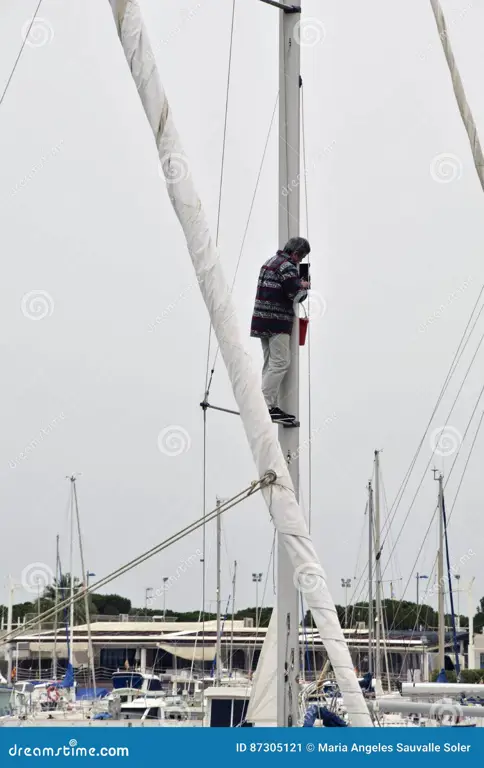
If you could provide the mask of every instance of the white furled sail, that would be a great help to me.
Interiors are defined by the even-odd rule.
[[[484,158],[474,118],[468,103],[459,71],[457,67],[452,49],[444,15],[439,0],[430,0],[432,8],[436,21],[439,34],[451,76],[453,88],[462,119],[469,138],[473,157],[476,169],[481,185],[484,191]]]
[[[307,530],[303,514],[295,498],[292,482],[261,391],[260,378],[243,343],[230,290],[223,273],[215,243],[211,236],[201,203],[191,179],[188,162],[181,145],[158,73],[155,61],[144,26],[138,0],[110,0],[121,43],[138,92],[154,135],[170,198],[183,230],[192,262],[230,380],[256,466],[261,477],[270,469],[276,473],[277,481],[262,491],[276,528],[282,537],[294,568],[294,581],[305,595],[336,675],[352,725],[370,727],[372,721],[355,674],[351,658],[326,581],[324,573]]]
[[[261,726],[272,727],[277,727],[277,626],[276,609],[274,607],[253,680],[246,720]]]

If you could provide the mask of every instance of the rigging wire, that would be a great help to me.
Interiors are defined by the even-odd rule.
[[[392,555],[402,534],[410,513],[416,500],[418,494],[426,476],[434,455],[437,449],[437,443],[426,466],[417,489],[415,493],[404,520],[396,538],[392,551],[390,552],[390,556]],[[476,358],[478,352],[484,338],[484,333],[480,340],[476,350],[467,370],[461,385],[449,411],[446,421],[447,424],[452,414],[463,387]],[[472,420],[484,391],[484,385],[481,390],[470,418],[465,432],[461,442],[463,442],[466,436]],[[446,485],[448,483],[460,451],[459,447],[449,473],[446,480]],[[425,541],[425,536],[424,541],[419,551],[419,556],[423,548]]]
[[[206,515],[202,516],[179,531],[171,535],[163,541],[94,583],[89,585],[85,591],[90,594],[103,587],[112,581],[130,571],[202,527],[204,523],[214,521],[220,513],[224,513],[261,490],[265,487],[271,486],[278,480],[274,472],[269,471],[260,479],[253,482],[249,486],[230,498],[225,500]],[[84,597],[84,591],[80,590],[73,598],[66,598],[58,604],[57,608],[49,609],[38,617],[19,628],[3,636],[0,642],[2,644],[31,628],[40,621],[46,621],[53,616],[55,612],[73,604]]]
[[[202,663],[203,671],[205,671],[205,617],[206,595],[206,526],[204,522],[202,529],[202,618]],[[202,512],[204,521],[206,517],[207,491],[207,415],[206,408],[203,411],[203,441],[202,478]]]
[[[226,91],[222,148],[216,228],[216,247],[218,247],[220,227],[222,198],[225,164],[229,100],[231,77],[235,12],[235,0],[233,0],[232,7],[229,50],[226,86]],[[202,556],[203,562],[202,585],[202,626],[203,636],[202,643],[203,669],[205,665],[205,616],[206,594],[206,526],[203,524],[202,539]],[[205,407],[203,413],[203,466],[202,495],[203,515],[206,515],[207,495],[207,412]],[[207,386],[209,371],[209,365],[212,330],[212,326],[209,322],[208,344],[205,377],[205,391],[208,391]],[[207,400],[207,394],[204,399]]]
[[[279,94],[277,94],[266,138],[263,152],[259,167],[256,181],[247,219],[245,226],[236,266],[230,290],[231,294],[234,288],[240,265],[251,220],[257,194],[264,165],[273,125],[279,98]],[[207,401],[209,395],[218,355],[221,347],[218,345],[215,353],[214,358],[210,372],[210,379],[206,380],[205,391],[205,398]],[[210,339],[211,337],[211,326],[210,328]],[[207,361],[209,356],[209,350],[208,352]]]
[[[429,535],[438,512],[438,506],[436,506],[433,513],[425,534],[410,572],[411,574],[408,579],[403,591],[403,595],[398,607],[394,615],[394,623],[396,618],[403,603],[403,598],[406,593],[422,551],[425,541]],[[476,404],[470,417],[463,437],[462,443],[463,443],[472,422],[480,400],[484,391],[484,384],[479,394]],[[444,491],[447,486],[458,458],[460,451],[460,447],[456,453],[455,457],[448,475],[444,484]],[[454,500],[454,504],[459,495],[457,494]]]
[[[233,0],[232,8],[228,64],[226,84],[226,91],[223,134],[221,163],[219,183],[219,191],[217,212],[216,233],[216,247],[218,247],[220,227],[222,198],[225,162],[228,116],[229,97],[230,89],[232,61],[234,27],[235,13],[235,0]],[[212,327],[210,322],[209,329],[206,367],[205,384],[205,390],[207,390],[208,383],[210,351],[211,347]]]
[[[402,534],[428,471],[437,447],[437,443],[429,459],[405,516],[404,520],[395,540],[393,547],[390,553],[391,556]],[[434,416],[441,401],[452,376],[455,371],[457,366],[455,366],[450,377],[447,373],[446,382],[439,395],[438,400],[424,434],[421,440],[413,461],[412,471]],[[447,416],[446,423],[447,423],[452,414],[465,382],[474,363],[478,351],[484,338],[483,334],[466,372],[462,383]],[[475,322],[462,350],[463,352],[471,336],[477,321],[484,308],[484,304],[480,310]],[[391,523],[395,517],[399,504],[403,497],[403,492],[393,513]],[[465,334],[475,311],[475,305],[464,334]],[[408,472],[404,490],[410,478],[410,474]],[[388,534],[383,537],[383,545],[386,541]],[[484,289],[484,284],[478,297],[480,297]],[[459,345],[459,349],[462,344],[463,336]],[[453,358],[456,359],[458,352]]]
[[[310,323],[308,323],[307,332],[308,356],[308,530],[311,534],[312,510],[312,408],[311,365],[311,334]],[[302,139],[302,149],[304,184],[305,214],[305,223],[306,237],[309,242],[309,220],[308,197],[306,152],[305,108],[304,101],[304,86],[301,82],[301,117]],[[310,317],[310,294],[308,293],[307,315]]]
[[[458,486],[450,512],[448,517],[447,524],[447,528],[448,528],[450,521],[461,487],[463,481],[468,467],[469,462],[473,452],[475,444],[481,428],[484,416],[484,411],[483,411],[472,443],[471,448],[464,467],[460,482]]]
[[[254,190],[246,223],[230,291],[232,292],[235,284],[250,224],[261,177],[277,107],[279,95],[277,94],[268,130]],[[225,152],[227,115],[228,111],[228,102],[232,49],[233,27],[235,4],[234,0],[232,15],[231,37],[229,59],[229,73],[227,87],[225,124],[224,132],[221,175],[217,221],[217,227],[216,242],[218,243],[222,189],[222,182]],[[204,402],[208,401],[216,363],[220,349],[218,344],[212,366],[209,374],[212,328],[210,323],[207,352],[205,382],[205,391]],[[206,505],[207,471],[207,409],[203,409],[203,510],[205,515]],[[206,541],[206,531],[203,527],[203,563],[204,563],[202,584],[203,596],[203,606],[205,606],[205,588],[206,584],[205,565]]]
[[[8,90],[10,86],[24,50],[32,28],[35,22],[41,6],[43,1],[44,0],[39,0],[33,16],[30,22],[30,24],[24,38],[18,54],[6,83],[4,90],[0,98],[0,106],[1,106],[6,96]]]
[[[476,324],[484,308],[484,304],[481,308],[469,334],[466,338],[469,327],[484,290],[484,283],[480,291],[458,346],[433,410],[414,456],[401,484],[391,508],[388,523],[390,526],[392,524],[401,502],[429,429],[447,388],[457,367],[461,357],[470,339]],[[386,537],[383,537],[384,544]]]
[[[365,589],[365,583],[362,578],[366,575],[364,569],[360,576],[352,594],[350,600],[351,603],[360,601],[358,600],[363,597],[363,593]],[[365,517],[369,512],[369,500],[367,499],[364,513]],[[374,475],[374,461],[372,464],[371,482],[373,483]],[[362,536],[362,545],[363,547],[364,537]],[[363,529],[365,528],[365,522],[364,520]],[[358,593],[358,588],[360,590]],[[368,485],[367,488],[368,491]]]
[[[453,503],[447,522],[446,529],[448,529],[451,515],[456,503],[468,465],[474,449],[475,444],[481,428],[484,415],[484,411],[480,419],[466,463],[464,467],[461,479],[455,495]],[[436,506],[426,533],[424,541],[429,535],[439,508]],[[437,557],[435,557],[429,577],[429,584],[432,580],[437,566]],[[417,617],[413,628],[414,632],[419,622],[419,618],[421,613],[419,604],[417,611]],[[417,557],[417,561],[420,556],[421,549]],[[436,549],[440,546],[437,541]],[[408,655],[409,651],[407,651],[404,658]],[[412,572],[412,574],[416,564],[415,563]],[[425,594],[429,594],[427,589]],[[395,613],[395,621],[397,615]]]

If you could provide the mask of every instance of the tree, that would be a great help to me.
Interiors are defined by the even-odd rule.
[[[129,614],[131,610],[131,601],[127,598],[121,596],[117,594],[104,595],[95,593],[91,595],[94,606],[95,613],[102,615],[110,615]]]
[[[484,625],[484,611],[479,611],[474,617],[474,632],[476,633],[480,633],[483,631]]]
[[[58,578],[54,579],[53,584],[47,586],[41,598],[45,601],[49,601],[47,607],[54,607],[55,604],[56,590],[58,591],[58,601],[60,602],[69,598],[71,594],[71,575],[67,573]],[[81,596],[74,604],[74,625],[86,623],[85,600]],[[59,624],[68,623],[70,615],[70,609],[68,605],[67,607],[58,612],[57,620]],[[78,577],[73,577],[73,587],[74,595],[77,595],[83,587],[83,585]],[[90,616],[95,613],[95,606],[92,596],[88,595]]]
[[[55,601],[56,591],[58,591],[58,597],[59,601],[66,599],[70,597],[71,583],[71,575],[67,573],[58,578],[55,578],[52,584],[47,586],[44,590],[43,597],[50,600]],[[80,589],[81,583],[78,577],[74,577],[73,585],[75,594]]]

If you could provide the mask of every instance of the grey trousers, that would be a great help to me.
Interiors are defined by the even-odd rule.
[[[262,391],[268,407],[278,407],[278,397],[281,384],[290,366],[290,334],[281,333],[270,337],[261,337],[264,360],[262,375]]]

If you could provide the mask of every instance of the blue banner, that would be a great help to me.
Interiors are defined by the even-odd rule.
[[[481,766],[484,758],[484,729],[468,727],[417,728],[329,729],[321,728],[307,729],[223,728],[135,726],[130,728],[121,721],[119,727],[107,725],[80,727],[0,727],[0,763],[1,767],[27,761],[31,764],[48,765],[67,760],[72,764],[102,764],[104,760],[124,766],[145,766],[153,759],[156,766],[170,762],[175,766],[191,758],[197,761],[197,768],[206,765],[212,768],[220,761],[228,761],[230,766],[239,765],[321,765],[322,761],[330,762],[331,766],[367,765],[369,757],[374,765],[390,765],[396,761],[401,765],[421,766],[464,765]]]

